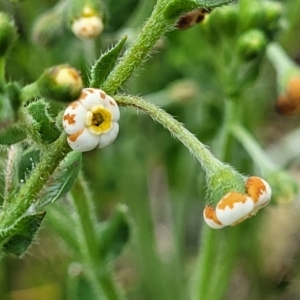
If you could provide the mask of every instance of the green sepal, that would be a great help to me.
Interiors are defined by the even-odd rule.
[[[73,151],[69,153],[59,165],[57,169],[49,179],[45,186],[40,192],[37,197],[38,204],[37,205],[41,207],[54,202],[64,196],[69,192],[78,176],[82,163],[82,152]]]
[[[26,128],[27,127],[23,127],[19,124],[15,124],[5,129],[0,131],[0,145],[10,145],[14,144],[23,140],[27,137]]]
[[[232,167],[224,165],[221,169],[217,170],[211,170],[211,174],[207,174],[206,181],[207,190],[206,193],[206,200],[208,204],[213,204],[214,206],[227,194],[234,191],[241,193],[245,193],[245,177],[239,173],[235,171]]]
[[[22,102],[21,97],[21,88],[19,84],[15,82],[11,82],[7,84],[5,88],[5,92],[7,96],[10,103],[12,109],[16,117],[20,107],[21,107]]]
[[[101,255],[107,263],[112,260],[119,256],[129,239],[130,235],[130,229],[127,218],[126,214],[127,208],[125,205],[118,205],[114,212],[109,221],[102,223],[99,232],[99,242]]]
[[[55,122],[49,114],[48,112],[49,108],[49,104],[43,99],[40,99],[40,100],[32,102],[27,106],[27,110],[29,114],[30,114],[34,121],[35,129],[39,132],[41,140],[44,142],[48,144],[54,141],[59,137],[60,133],[59,129],[56,127]]]
[[[198,8],[203,8],[210,9],[214,8],[231,3],[234,0],[187,0],[189,1],[183,0],[176,0],[178,1],[172,0],[174,1],[169,1],[164,11],[164,17],[168,20],[174,20],[174,21],[179,17],[184,14]]]
[[[30,174],[39,162],[40,158],[40,151],[34,148],[29,148],[22,152],[20,156],[19,160],[17,160],[17,178],[18,182],[22,182],[22,183],[26,182],[26,181]]]
[[[106,79],[114,67],[119,56],[122,50],[128,36],[124,36],[113,48],[107,51],[107,52],[100,56],[100,58],[96,61],[91,70],[90,87],[99,88],[103,83]]]
[[[21,255],[30,245],[34,239],[37,232],[40,227],[42,221],[45,216],[46,212],[38,212],[40,213],[25,216],[16,221],[14,225],[8,229],[4,229],[0,230],[0,245],[2,245],[2,252],[9,253],[17,255]]]

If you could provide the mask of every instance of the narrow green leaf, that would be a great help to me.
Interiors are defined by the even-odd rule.
[[[17,255],[21,255],[30,245],[34,239],[37,232],[46,213],[47,212],[38,212],[40,213],[25,216],[20,219],[11,227],[0,231],[0,245],[2,245],[2,252],[9,253]]]
[[[38,196],[38,206],[41,207],[54,202],[68,193],[72,187],[77,177],[81,167],[82,159],[82,152],[73,151],[68,154],[58,167]]]
[[[27,106],[27,110],[37,124],[39,126],[35,126],[37,130],[38,129],[41,139],[46,143],[50,143],[54,141],[59,137],[60,133],[58,129],[55,124],[55,122],[49,114],[48,112],[49,108],[49,104],[43,99],[40,99],[40,100],[32,102]]]
[[[89,86],[92,87],[97,88],[101,87],[102,83],[105,81],[109,74],[112,70],[113,69],[126,41],[127,37],[128,36],[125,36],[111,49],[107,51],[107,52],[100,56],[100,58],[96,61],[91,70],[91,77]]]
[[[116,258],[122,251],[129,239],[130,233],[130,229],[126,215],[127,207],[123,205],[119,205],[116,209],[110,220],[105,223],[101,223],[100,234],[100,247],[101,255],[107,262],[112,260]]]
[[[167,20],[175,20],[182,15],[195,9],[199,8],[203,8],[210,9],[214,8],[231,3],[234,0],[175,0],[171,1],[170,1],[164,11],[164,15]]]
[[[27,137],[26,128],[19,125],[12,125],[12,126],[0,131],[0,145],[10,145],[14,144],[23,140]]]

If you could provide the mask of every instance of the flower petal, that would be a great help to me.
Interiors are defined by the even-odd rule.
[[[215,208],[209,205],[206,205],[203,211],[203,216],[205,221],[208,226],[214,229],[220,229],[224,227],[224,225],[220,222],[216,216],[215,212]]]
[[[118,134],[119,130],[119,124],[115,122],[111,123],[113,124],[112,128],[107,132],[100,135],[99,136],[99,143],[98,148],[103,148],[111,144],[116,138]]]
[[[99,143],[99,136],[97,135],[92,134],[87,128],[84,128],[69,136],[68,138],[68,142],[71,148],[76,151],[84,152],[92,150],[96,148]]]
[[[242,221],[251,216],[251,214],[254,208],[254,202],[251,197],[247,196],[247,195],[236,192],[231,192],[224,196],[219,202],[216,207],[216,216],[219,221],[226,226],[229,225],[234,225]]]
[[[105,107],[106,107],[108,103],[108,99],[106,93],[103,91],[99,89],[91,88],[85,88],[84,90],[83,88],[80,98],[78,99],[82,104],[82,105],[86,107],[87,111],[88,110],[92,107],[98,105],[102,105]]]
[[[63,127],[67,134],[73,134],[82,129],[85,127],[85,118],[87,111],[85,107],[78,101],[73,101],[75,102],[70,103],[66,109],[63,116]]]
[[[256,210],[257,209],[259,209],[267,205],[270,201],[272,192],[270,187],[268,183],[264,180],[259,177],[252,176],[247,179],[246,184],[246,190],[249,196],[254,200]]]
[[[120,112],[118,106],[116,102],[111,96],[107,95],[106,95],[108,102],[106,107],[110,110],[113,116],[113,119],[116,123],[119,120],[120,116]]]

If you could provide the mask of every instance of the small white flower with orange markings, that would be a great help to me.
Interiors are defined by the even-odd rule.
[[[120,114],[118,106],[114,99],[101,90],[92,88],[83,89],[79,99],[69,104],[64,113],[63,118],[63,126],[65,131],[68,135],[68,143],[73,150],[84,152],[92,150],[96,148],[104,148],[113,142],[117,136],[119,131],[119,126],[118,121],[120,117]]]
[[[264,180],[258,177],[253,176],[246,179],[245,188],[246,193],[244,194],[233,191],[227,194],[219,201],[215,207],[212,205],[206,205],[203,212],[204,219],[208,226],[214,229],[218,229],[222,228],[226,226],[233,226],[256,214],[258,210],[262,208],[267,205],[270,201],[271,195],[271,189],[268,183]]]

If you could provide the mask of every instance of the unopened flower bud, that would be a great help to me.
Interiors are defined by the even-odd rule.
[[[281,170],[276,170],[267,176],[267,179],[270,184],[272,188],[273,200],[274,203],[283,204],[290,203],[295,200],[299,192],[299,187],[297,182],[287,171]]]
[[[278,97],[275,108],[276,108],[276,110],[279,114],[290,115],[299,115],[300,113],[300,75],[292,77],[291,77],[286,86],[286,89],[284,93]]]
[[[281,18],[283,14],[283,6],[280,2],[268,1],[263,1],[262,3],[263,19],[264,21],[262,25],[261,24],[261,29],[267,34],[269,38],[271,38],[279,31],[281,23]]]
[[[68,65],[59,65],[45,70],[41,77],[38,79],[37,84],[39,90],[40,96],[64,102],[69,102],[77,98],[80,94],[83,87],[83,83],[80,74],[77,70],[73,68]]]
[[[12,46],[15,41],[17,37],[17,31],[13,21],[8,15],[2,12],[0,12],[0,57],[1,57],[5,56]]]
[[[35,43],[45,47],[50,47],[57,43],[61,37],[63,33],[63,15],[55,10],[50,10],[45,13],[39,16],[39,17],[36,21],[33,26],[32,34],[32,38]]]
[[[277,79],[278,99],[275,106],[278,113],[282,114],[293,115],[300,115],[300,69],[298,65],[292,61],[284,50],[277,44],[273,43],[268,47],[267,54],[270,61],[274,67],[276,71],[277,75]]]
[[[73,32],[78,38],[85,39],[93,39],[95,38],[103,31],[104,27],[103,20],[101,16],[92,8],[88,6],[85,6],[82,11],[82,13],[78,16],[74,17],[72,21],[71,28]]]
[[[262,31],[256,30],[249,30],[239,37],[238,41],[237,42],[237,51],[240,57],[243,61],[249,61],[254,59],[264,53],[267,45],[267,40],[265,36]]]

